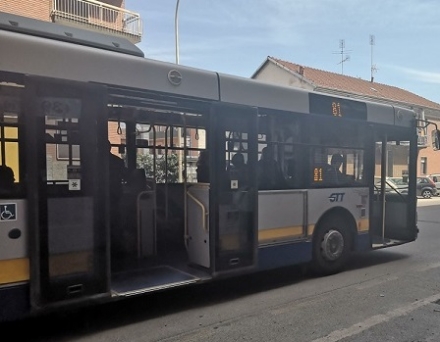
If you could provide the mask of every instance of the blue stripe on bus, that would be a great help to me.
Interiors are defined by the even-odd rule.
[[[304,263],[311,261],[312,257],[312,243],[309,241],[303,241],[290,244],[277,245],[271,246],[260,247],[258,250],[258,262],[260,270],[265,270],[297,264]]]
[[[372,248],[370,236],[368,233],[364,233],[366,234],[358,234],[355,239],[354,244],[354,251],[361,252],[369,251],[373,249]]]
[[[17,319],[22,318],[28,314],[30,309],[29,292],[29,284],[22,284],[8,287],[4,287],[0,288],[0,321],[11,321]]]
[[[260,247],[258,250],[258,265],[260,270],[265,270],[288,266],[297,264],[306,263],[312,260],[312,243],[309,241],[304,241],[288,244]],[[355,237],[354,246],[354,251],[369,251],[372,249],[370,236],[367,232],[366,234],[359,234]]]

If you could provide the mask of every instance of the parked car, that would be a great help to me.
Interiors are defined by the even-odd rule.
[[[405,194],[409,193],[408,192],[408,183],[401,177],[387,177],[387,182],[393,186],[393,187],[398,189],[400,193]]]
[[[436,186],[438,194],[440,191],[440,173],[432,173],[434,174],[430,174],[429,176],[434,182]]]
[[[423,177],[417,177],[417,189],[418,193],[417,194],[425,198],[430,198],[433,196],[437,196],[438,194],[437,188],[435,183],[434,182],[431,178],[426,176],[421,176]]]
[[[417,177],[416,184],[417,196],[420,196],[424,198],[430,198],[433,196],[438,196],[439,192],[434,181],[430,177],[426,176]],[[391,185],[399,190],[399,192],[403,194],[408,193],[408,185],[403,178],[399,177],[387,177],[387,182],[391,184]]]
[[[385,188],[385,192],[388,193],[404,193],[406,192],[401,192],[401,188],[400,190],[399,187],[393,180],[388,177],[386,179]],[[374,180],[376,191],[379,191],[381,186],[380,177],[375,177]]]

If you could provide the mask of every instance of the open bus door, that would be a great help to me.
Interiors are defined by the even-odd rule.
[[[106,98],[105,87],[77,82],[56,80],[38,77],[27,77],[25,91],[25,146],[28,194],[30,238],[31,303],[34,309],[70,302],[81,301],[92,296],[108,295],[108,258],[106,210],[105,168],[108,162],[106,145],[107,141]]]
[[[256,263],[258,230],[257,217],[257,194],[258,196],[256,177],[258,148],[257,127],[257,108],[230,106],[220,104],[213,106],[211,112],[209,144],[210,154],[210,177],[211,181],[210,202],[210,237],[212,268],[214,274],[230,272],[254,267]],[[232,160],[235,154],[242,154],[246,165],[245,175],[234,175]]]
[[[395,131],[377,130],[375,148],[375,172],[373,204],[371,214],[372,219],[373,247],[380,248],[391,245],[412,241],[416,239],[418,232],[416,218],[416,175],[417,145],[417,136],[405,130],[400,131],[396,129]],[[398,185],[394,183],[393,178],[401,179],[404,185]]]

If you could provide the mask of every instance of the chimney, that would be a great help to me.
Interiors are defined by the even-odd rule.
[[[304,67],[303,66],[299,66],[299,74],[302,76],[304,76]]]
[[[375,82],[374,81],[374,77],[372,75],[371,77],[371,83]]]

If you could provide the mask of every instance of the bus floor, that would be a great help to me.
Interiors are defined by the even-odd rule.
[[[376,235],[372,235],[372,249],[376,249],[385,248],[390,246],[394,246],[402,244],[404,244],[408,241],[392,239]]]
[[[211,278],[208,271],[199,267],[188,264],[186,252],[179,252],[169,253],[165,256],[162,255],[143,258],[129,258],[113,261],[111,281],[111,289],[114,296],[127,296],[169,288],[207,280]]]

